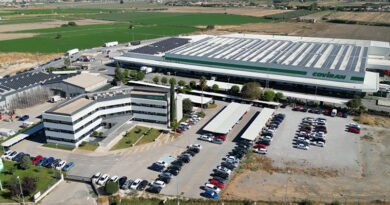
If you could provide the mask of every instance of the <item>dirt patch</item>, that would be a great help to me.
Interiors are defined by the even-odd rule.
[[[360,116],[354,117],[354,119],[353,120],[358,123],[371,126],[378,127],[382,127],[389,128],[390,126],[390,117],[381,116],[366,114],[361,114]]]
[[[0,33],[0,41],[5,40],[17,39],[22,38],[26,38],[33,37],[39,34],[33,33]]]
[[[10,53],[0,53],[0,75],[4,75],[13,74],[19,71],[21,71],[32,67],[37,66],[37,58],[36,54],[28,53],[22,53],[12,52]],[[39,57],[40,63],[49,61],[50,60],[61,56],[64,54],[40,54]]]
[[[235,9],[227,8],[228,9],[223,8],[193,7],[169,7],[168,10],[163,10],[159,12],[168,12],[189,13],[223,13],[239,15],[244,15],[249,16],[260,17],[273,14],[287,12],[287,10],[277,10],[261,8],[244,8],[246,9],[240,8]]]
[[[58,21],[40,22],[36,23],[32,23],[14,24],[0,25],[0,33],[3,32],[9,32],[27,30],[39,29],[54,28],[59,27],[63,24],[67,24],[69,22],[67,21],[62,21],[56,20]],[[102,24],[113,23],[113,21],[98,20],[88,19],[85,19],[81,20],[75,20],[76,24],[79,25],[83,25]]]
[[[311,14],[304,16],[299,17],[300,19],[305,20],[316,19],[314,20],[319,21],[323,19],[321,18],[331,13],[331,11],[321,11],[323,12],[319,12]]]
[[[332,19],[336,19],[351,20],[355,21],[372,22],[379,22],[390,23],[390,13],[386,12],[334,12],[327,18]]]
[[[279,35],[306,36],[315,37],[338,38],[354,39],[371,40],[375,40],[389,42],[390,40],[390,27],[370,26],[362,25],[339,24],[322,22],[318,23],[292,22],[282,22],[278,23],[263,23],[243,24],[230,28],[218,29],[202,32],[208,34],[225,34],[233,32],[252,33],[260,34]],[[376,31],[374,32],[366,32],[368,31]]]

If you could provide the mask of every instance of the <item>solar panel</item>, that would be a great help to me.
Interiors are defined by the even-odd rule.
[[[364,71],[366,63],[366,59],[368,54],[368,47],[365,47],[364,49],[362,58],[360,66],[360,72]]]
[[[355,55],[353,61],[351,65],[351,70],[355,70],[357,63],[359,59],[359,55],[361,50],[361,48],[359,45],[357,48],[357,52],[356,50]]]
[[[292,65],[305,51],[310,45],[313,45],[311,44],[307,44],[294,58],[289,64],[290,65]]]
[[[301,66],[305,66],[307,63],[317,51],[321,46],[321,44],[315,44],[314,48],[313,46],[312,48],[301,61],[300,61],[298,65]]]
[[[353,59],[354,59],[356,54],[357,48],[358,47],[354,46],[352,51],[350,55],[347,63],[345,71],[346,70],[348,71],[352,69],[351,65],[352,66]]]
[[[242,40],[237,41],[227,47],[224,52],[227,52],[218,58],[223,58],[231,53],[232,52],[228,52],[229,50],[234,49],[241,44],[246,41],[246,39],[242,39]]]
[[[325,52],[327,50],[330,45],[331,44],[326,44],[326,46],[322,48],[322,49],[319,54],[318,56],[317,54],[317,56],[310,66],[310,67],[314,67],[315,65]]]
[[[336,58],[337,54],[339,51],[341,47],[341,45],[338,45],[334,46],[331,52],[325,61],[322,65],[321,68],[324,69],[324,68],[329,69],[333,63],[334,59]]]
[[[299,42],[295,44],[292,48],[285,52],[287,53],[283,54],[286,56],[282,57],[284,58],[278,61],[277,59],[275,62],[279,62],[281,64],[287,59],[291,56],[289,54],[293,53],[294,52],[300,48],[303,44],[302,42]]]
[[[339,70],[345,56],[345,55],[349,49],[350,46],[349,45],[345,46],[345,47],[342,54],[339,59],[337,65],[336,63],[335,69]]]
[[[259,54],[272,45],[273,45],[274,41],[269,41],[268,43],[259,48],[259,50],[255,52],[256,53],[247,60],[247,61],[251,61],[252,59],[256,58],[258,54]]]
[[[237,59],[241,60],[244,59],[254,53],[250,51],[258,49],[260,48],[266,44],[267,43],[269,42],[267,41],[262,41],[260,42],[250,49],[248,49],[246,53],[241,56],[239,56],[233,60],[239,60]]]
[[[157,54],[161,52],[165,52],[173,49],[179,47],[188,43],[190,39],[180,38],[170,38],[165,40],[164,40],[148,45],[132,50],[131,52],[136,53],[144,54],[148,54],[152,55]]]
[[[259,62],[267,56],[272,52],[275,51],[275,47],[282,45],[284,43],[286,43],[281,41],[280,41],[270,47],[274,47],[270,49],[266,49],[269,51],[266,51],[266,52],[262,57],[257,60],[257,62]]]
[[[271,57],[268,61],[267,59],[267,63],[271,63],[269,62],[273,63],[274,62],[285,53],[292,47],[293,47],[295,43],[291,42],[289,42],[279,53],[272,58]]]

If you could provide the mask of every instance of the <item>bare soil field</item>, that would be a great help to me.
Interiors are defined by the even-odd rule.
[[[283,201],[286,196],[288,200],[297,201],[304,199],[308,199],[321,202],[330,202],[336,200],[341,202],[354,203],[358,202],[369,203],[384,201],[388,202],[390,198],[390,182],[389,178],[390,174],[390,129],[370,127],[369,132],[373,139],[369,140],[362,139],[359,141],[360,155],[359,163],[361,168],[360,175],[354,175],[336,171],[326,167],[314,167],[311,163],[295,162],[286,162],[282,164],[275,165],[276,163],[265,156],[255,155],[255,162],[258,163],[258,170],[252,171],[247,167],[242,169],[241,173],[237,173],[229,183],[223,192],[223,198],[230,199],[269,200]],[[367,129],[363,129],[362,133],[368,133]],[[289,175],[286,170],[291,170]]]
[[[318,21],[321,21],[323,16],[327,15],[332,12],[330,11],[321,11],[323,12],[319,12],[311,14],[304,16],[299,17],[300,19],[307,20],[314,19]]]
[[[169,7],[168,10],[164,10],[160,12],[169,12],[190,13],[223,13],[239,15],[244,15],[249,16],[260,17],[273,14],[287,12],[287,10],[275,10],[271,9],[251,8],[236,8],[238,9],[231,8],[227,8],[227,9],[223,8],[193,7]]]
[[[390,13],[386,12],[334,12],[327,18],[332,19],[337,19],[350,20],[368,22],[379,22],[390,23]]]
[[[390,117],[380,116],[373,115],[367,114],[363,114],[359,116],[354,118],[354,121],[358,122],[358,123],[367,125],[375,127],[380,127],[389,128],[390,126]]]
[[[15,73],[19,71],[30,68],[37,65],[37,59],[36,54],[28,53],[19,53],[14,52],[10,53],[0,53],[0,75],[14,74]],[[39,58],[41,63],[45,62],[62,55],[64,54],[40,54]]]
[[[217,29],[206,31],[204,33],[213,34],[220,34],[232,32],[253,33],[282,35],[305,36],[317,37],[338,38],[373,40],[383,41],[390,42],[390,27],[370,26],[362,25],[339,24],[322,22],[318,23],[292,22],[281,22],[279,23],[264,23],[244,24],[237,26],[233,27],[229,26],[225,27],[222,26]],[[367,32],[369,31],[376,31],[374,32]]]

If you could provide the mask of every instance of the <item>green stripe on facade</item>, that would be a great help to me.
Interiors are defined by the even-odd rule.
[[[273,72],[282,73],[286,73],[298,75],[307,75],[307,72],[303,71],[298,71],[283,69],[272,68],[268,68],[253,66],[243,65],[231,64],[215,62],[203,61],[189,59],[175,58],[169,57],[165,57],[165,60],[175,61],[191,63],[208,65],[219,66],[231,67],[240,68],[257,70]]]
[[[360,77],[353,76],[349,79],[351,80],[356,81],[364,81],[364,77]]]

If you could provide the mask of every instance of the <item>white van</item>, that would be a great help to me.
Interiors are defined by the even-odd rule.
[[[333,109],[331,113],[332,118],[333,117],[337,115],[337,109]]]

